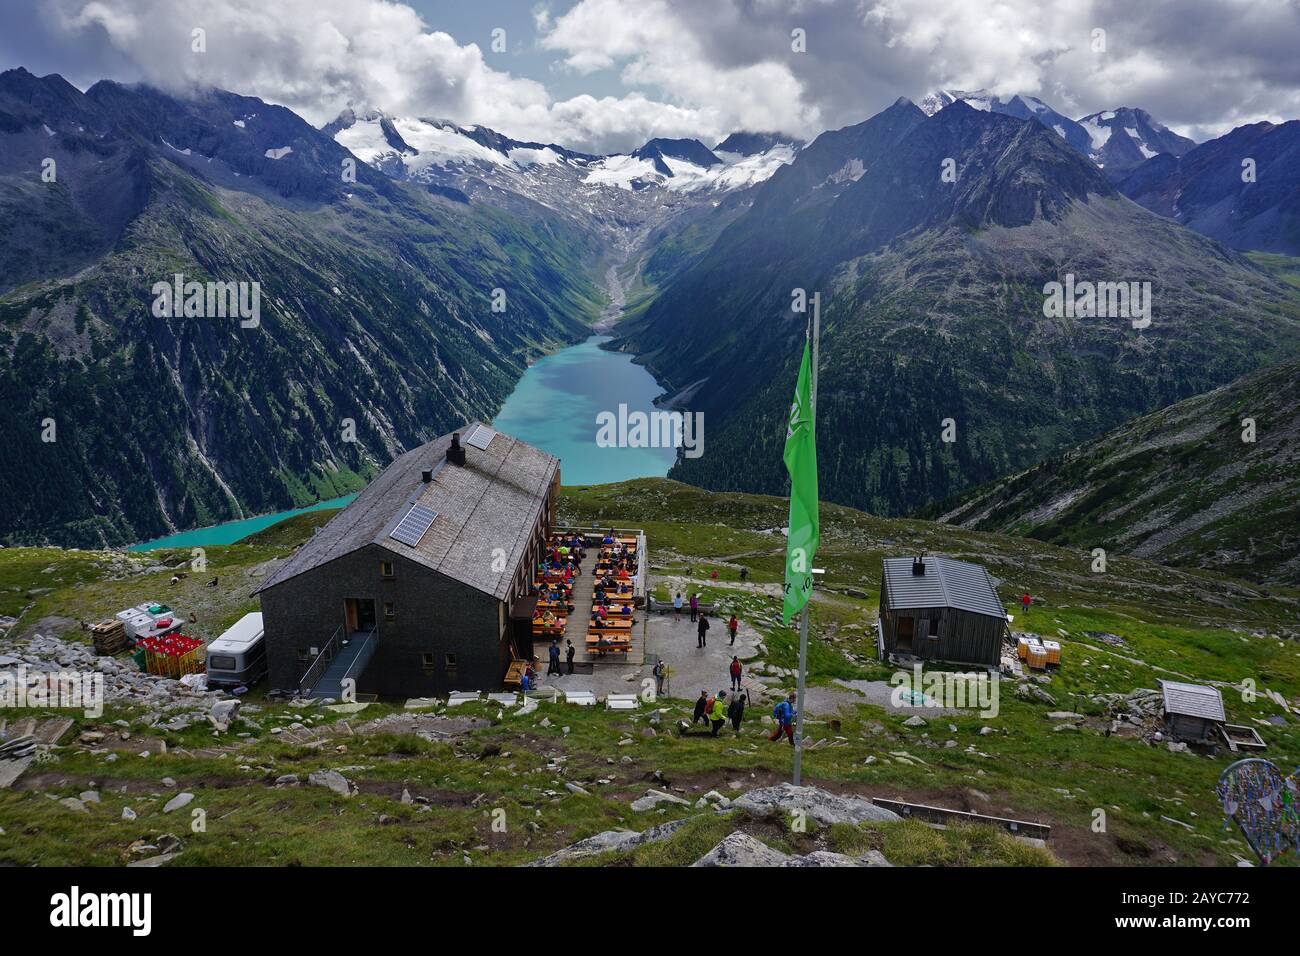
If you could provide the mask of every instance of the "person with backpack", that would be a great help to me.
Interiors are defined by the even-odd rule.
[[[701,615],[698,620],[697,635],[697,648],[705,648],[707,645],[706,633],[710,626],[707,616]]]
[[[658,659],[652,670],[656,685],[656,694],[661,696],[664,692],[664,686],[667,668],[665,663],[662,659]]]
[[[552,641],[548,651],[549,661],[547,675],[561,675],[560,662],[560,651],[556,642]]]
[[[735,641],[738,629],[738,620],[734,612],[733,612],[728,623],[728,628],[730,636],[730,646],[734,646]]]
[[[720,690],[711,703],[709,714],[712,737],[717,737],[722,726],[726,723],[727,713],[727,707],[725,700],[727,693]]]
[[[743,720],[745,708],[748,702],[748,696],[747,692],[739,692],[733,695],[727,709],[727,715],[731,722],[735,732],[739,734],[741,724]]]
[[[566,655],[567,667],[567,673],[572,676],[575,673],[574,664],[576,649],[571,639],[567,641]]]
[[[706,716],[708,704],[707,691],[702,690],[700,696],[695,702],[692,726],[697,723],[703,720],[707,723],[707,718]]]
[[[774,742],[779,740],[784,733],[793,747],[794,741],[794,726],[796,714],[794,707],[796,696],[795,692],[790,692],[787,700],[780,701],[774,708],[772,716],[777,722],[777,728],[768,739]]]
[[[732,690],[740,690],[741,686],[742,666],[736,656],[733,656],[729,669]]]

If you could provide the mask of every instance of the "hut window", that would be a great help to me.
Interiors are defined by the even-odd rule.
[[[395,619],[395,607],[394,602],[384,602],[384,616],[386,620],[391,620]]]
[[[391,561],[380,561],[380,568],[381,578],[386,579],[393,579],[395,575],[394,563]]]
[[[422,669],[427,672],[432,671],[435,665],[435,654],[426,652],[421,655],[422,659]]]
[[[312,655],[309,649],[303,648],[297,648],[297,659],[299,664],[309,664],[312,659]]]
[[[928,635],[931,637],[939,637],[939,628],[940,620],[937,618],[929,618]]]
[[[447,669],[455,669],[457,665],[455,654],[446,654],[446,665]]]

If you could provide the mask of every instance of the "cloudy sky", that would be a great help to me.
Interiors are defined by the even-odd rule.
[[[0,69],[22,65],[37,73],[59,72],[83,89],[101,78],[147,82],[174,90],[213,85],[284,104],[320,125],[349,105],[485,125],[510,135],[594,151],[628,150],[651,136],[697,136],[710,145],[735,129],[776,130],[805,137],[862,120],[902,95],[917,100],[936,87],[1034,94],[1072,117],[1119,106],[1142,107],[1176,130],[1201,141],[1246,122],[1300,117],[1300,0],[473,0],[0,0]],[[205,31],[206,51],[194,52],[192,38],[197,27]]]

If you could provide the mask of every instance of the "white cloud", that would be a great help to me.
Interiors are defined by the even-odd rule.
[[[718,63],[705,43],[712,31],[729,29],[728,16],[721,16],[704,30],[683,5],[661,0],[583,0],[554,21],[554,27],[542,36],[542,47],[562,53],[566,67],[581,73],[621,66],[621,78],[627,86],[659,89],[675,102],[699,109],[700,115],[714,120],[705,138],[716,137],[738,129],[775,130],[804,135],[820,131],[818,107],[805,101],[803,85],[783,57],[790,52],[788,40],[756,47],[751,62]],[[722,3],[715,9],[734,14]]]
[[[582,0],[570,5],[540,0],[530,9],[538,47],[573,78],[590,77],[592,92],[557,101],[546,85],[550,75],[519,76],[490,67],[479,47],[433,29],[400,0],[32,0],[61,27],[63,57],[79,76],[91,60],[114,76],[139,77],[162,87],[218,86],[286,105],[319,124],[349,106],[486,125],[517,138],[555,142],[592,152],[631,148],[651,136],[696,136],[708,142],[738,129],[777,130],[804,136],[863,120],[904,94],[915,99],[940,86],[1037,95],[1067,115],[1079,116],[1119,106],[1142,107],[1173,128],[1204,138],[1245,122],[1293,118],[1300,109],[1300,21],[1290,0],[870,0]],[[189,34],[196,26],[207,30],[207,53],[192,53]],[[806,30],[807,53],[791,52],[790,31]],[[1106,29],[1107,50],[1099,54],[1090,46],[1094,29]],[[23,49],[22,36],[0,39],[0,48]],[[15,22],[0,8],[0,28]]]

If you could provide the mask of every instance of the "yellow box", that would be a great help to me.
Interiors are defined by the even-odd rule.
[[[1043,646],[1046,652],[1046,660],[1049,665],[1060,665],[1061,661],[1061,646],[1059,642],[1053,641],[1044,641]]]

